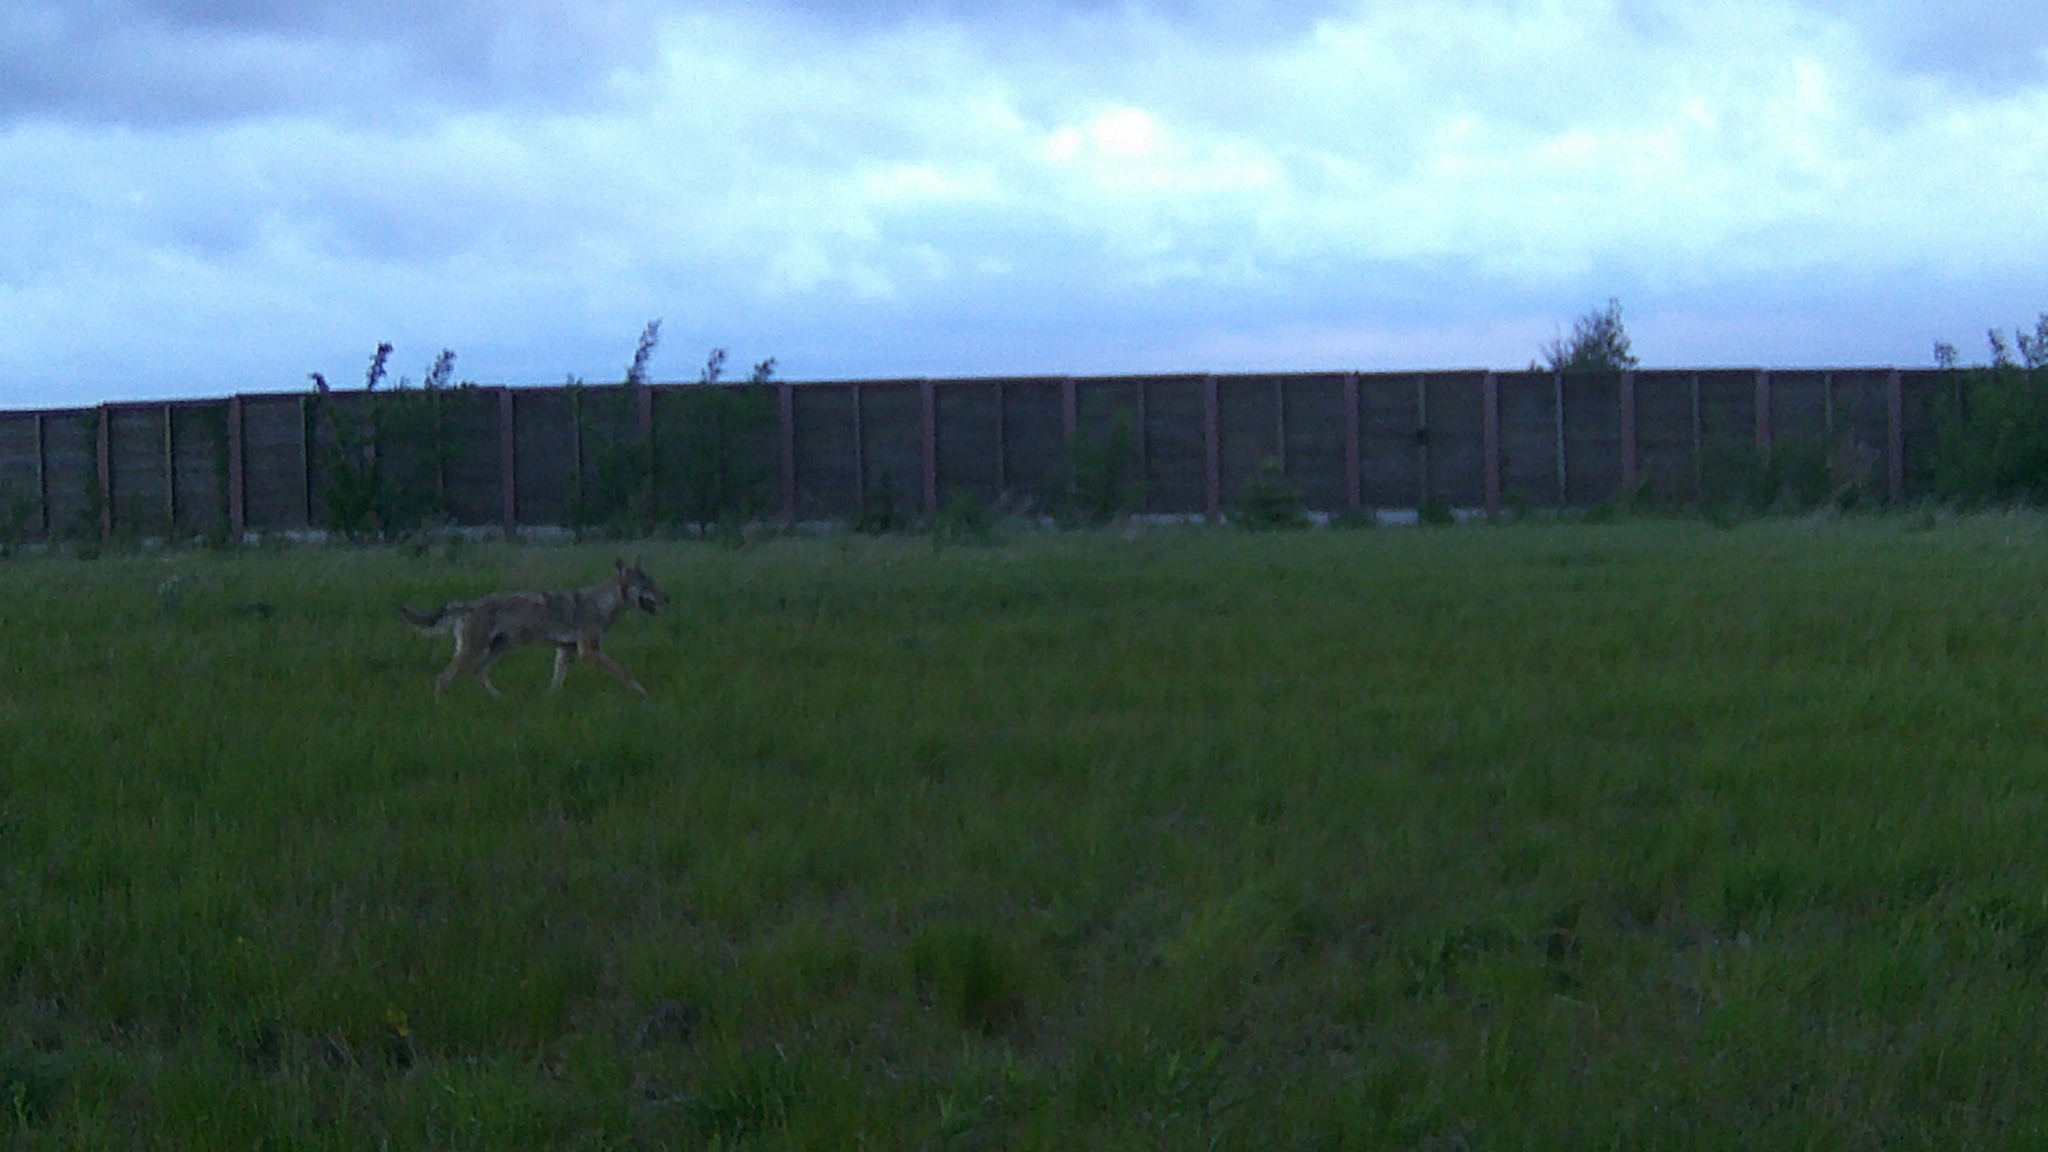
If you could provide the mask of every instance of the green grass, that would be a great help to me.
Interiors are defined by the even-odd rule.
[[[2019,516],[1701,524],[1647,522],[1417,531],[1031,536],[992,548],[853,538],[647,549],[645,564],[674,597],[668,613],[624,620],[607,644],[651,689],[645,701],[588,668],[550,698],[546,652],[507,656],[496,702],[467,680],[432,698],[447,643],[414,636],[391,609],[507,587],[587,583],[609,571],[609,550],[485,545],[13,558],[0,566],[0,1139],[21,1148],[1701,1148],[2035,1148],[2048,1136],[2048,609],[2048,520]]]

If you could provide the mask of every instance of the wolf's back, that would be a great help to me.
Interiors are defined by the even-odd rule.
[[[422,613],[400,604],[397,611],[407,623],[420,632],[430,635],[449,631],[464,612],[464,605],[450,604]]]

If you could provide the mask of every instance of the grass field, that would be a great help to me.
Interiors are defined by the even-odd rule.
[[[466,545],[22,557],[0,563],[0,1140],[20,1148],[2035,1148],[2048,1139],[2048,520],[2007,517],[1391,529],[1256,536],[1218,531],[1019,536],[997,547],[934,549],[927,540],[841,538],[647,547],[644,562],[674,597],[667,614],[624,620],[606,645],[650,687],[645,701],[589,668],[550,698],[543,651],[507,657],[496,702],[467,680],[432,698],[447,647],[406,630],[392,606],[602,578],[609,548]]]

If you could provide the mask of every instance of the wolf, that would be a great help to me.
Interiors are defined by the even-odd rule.
[[[653,615],[670,599],[643,570],[638,559],[632,565],[617,559],[611,580],[572,590],[503,592],[471,601],[450,603],[423,613],[402,605],[397,609],[404,620],[423,634],[454,633],[454,657],[435,682],[437,698],[464,671],[472,671],[492,697],[501,696],[488,676],[492,663],[508,649],[523,644],[553,644],[555,656],[550,692],[559,690],[572,662],[580,658],[598,666],[644,697],[648,692],[621,664],[600,650],[601,634],[633,606]]]

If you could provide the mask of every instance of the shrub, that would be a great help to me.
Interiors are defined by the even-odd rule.
[[[762,433],[775,422],[772,398],[765,386],[772,381],[776,363],[772,358],[757,364],[745,386],[721,382],[726,350],[712,350],[697,385],[668,395],[657,425],[655,468],[664,478],[660,490],[674,515],[702,535],[753,519],[769,504],[766,488],[775,468],[763,447]]]
[[[897,507],[901,494],[891,469],[883,468],[872,484],[863,489],[858,510],[851,526],[855,532],[872,535],[888,534],[906,525]]]
[[[948,493],[932,525],[934,546],[949,543],[958,544],[987,545],[995,540],[995,513],[987,502],[972,490],[956,489]]]
[[[9,555],[17,548],[29,542],[38,530],[40,518],[38,501],[29,494],[9,485],[0,485],[0,558]]]
[[[367,369],[360,400],[340,402],[319,373],[311,375],[317,391],[309,413],[321,468],[320,498],[328,528],[353,538],[385,536],[449,516],[445,473],[458,448],[445,425],[443,402],[456,358],[452,350],[441,351],[417,389],[403,378],[394,389],[378,392],[393,345],[380,342]]]
[[[1081,433],[1067,439],[1057,487],[1058,498],[1055,517],[1063,526],[1100,526],[1140,506],[1141,490],[1135,476],[1137,433],[1129,412],[1118,411],[1104,437],[1097,439]]]
[[[1969,503],[2004,501],[2042,502],[2048,499],[2048,312],[2041,315],[2034,334],[2017,334],[2022,358],[2017,362],[1996,330],[1988,333],[1992,357],[1988,365],[1958,368],[1953,346],[1937,345],[1936,358],[1949,373],[1949,385],[1937,408],[1937,439],[1933,470],[1935,491],[1944,498]]]
[[[1257,475],[1245,485],[1238,508],[1232,518],[1232,522],[1242,528],[1255,531],[1305,528],[1309,523],[1300,491],[1286,479],[1279,458],[1270,456],[1261,461]]]

